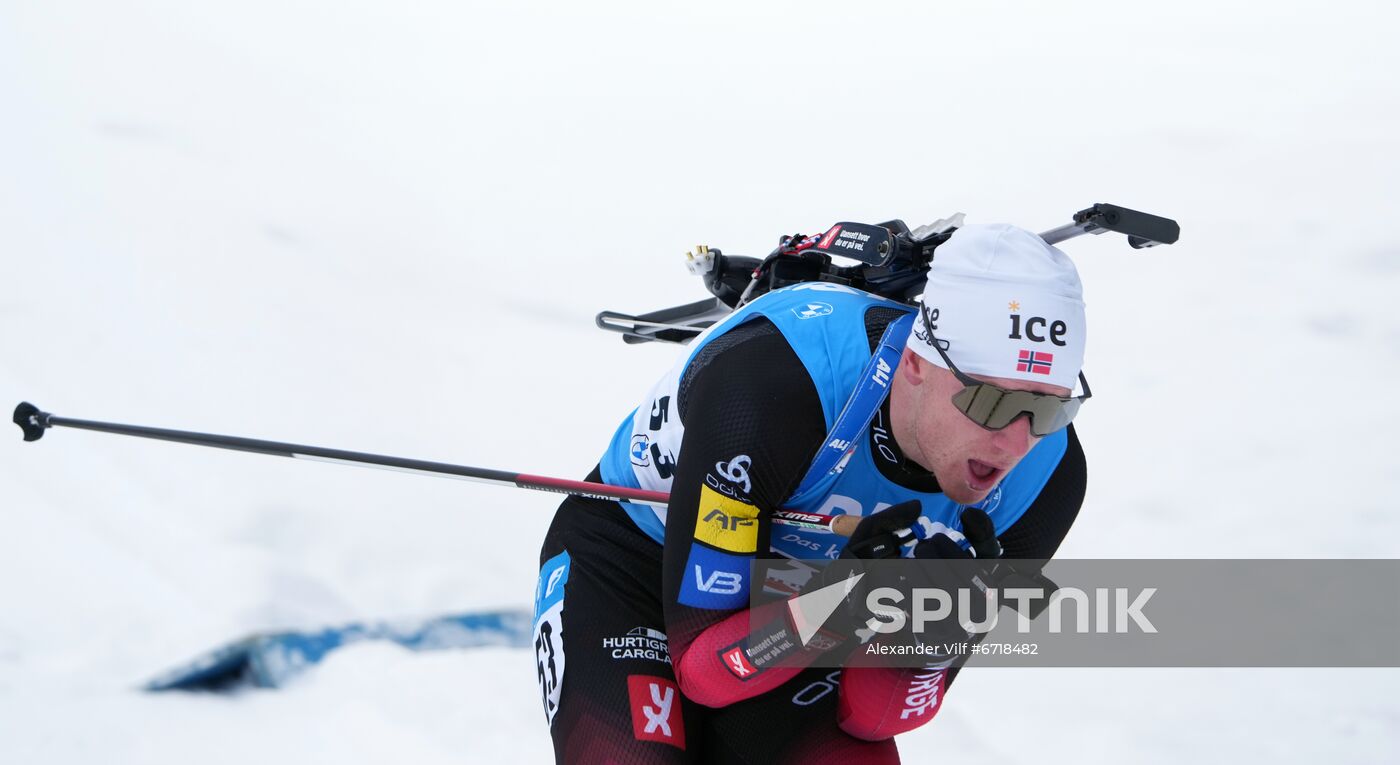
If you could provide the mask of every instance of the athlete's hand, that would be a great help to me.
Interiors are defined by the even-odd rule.
[[[917,523],[922,511],[919,500],[911,500],[887,508],[862,519],[852,534],[840,557],[849,558],[876,559],[899,557],[902,544],[906,541],[900,537]]]
[[[937,534],[918,543],[914,550],[914,557],[920,561],[918,579],[921,586],[934,587],[952,593],[965,589],[977,596],[997,586],[999,578],[999,563],[1003,550],[996,536],[994,525],[987,514],[979,509],[972,508],[964,511],[961,516],[962,532],[971,548],[965,549],[947,534]]]
[[[981,509],[967,509],[961,516],[962,533],[971,548],[966,549],[949,534],[939,533],[919,542],[914,549],[915,561],[911,561],[907,573],[901,577],[904,588],[941,590],[949,596],[951,611],[941,619],[915,625],[917,632],[909,637],[934,649],[937,657],[954,647],[979,639],[981,634],[969,632],[963,625],[983,623],[986,617],[987,592],[996,587],[999,561],[1003,553],[990,518]],[[951,664],[963,657],[947,655],[947,663]],[[907,601],[904,608],[906,618],[911,617]]]
[[[824,611],[813,618],[820,623],[826,650],[845,644],[847,649],[859,641],[856,634],[870,616],[862,609],[866,593],[875,581],[857,560],[900,558],[902,546],[912,540],[909,529],[916,524],[921,513],[921,504],[916,500],[889,507],[860,519],[840,555],[841,560],[833,561],[809,580],[801,591],[803,595],[842,583],[846,586],[844,603],[833,612]],[[790,618],[800,622],[803,617],[797,611],[793,611]],[[889,569],[881,566],[881,574],[892,577]]]
[[[936,534],[918,544],[914,551],[914,557],[921,559],[972,560],[985,561],[989,577],[995,560],[1002,558],[1003,551],[995,532],[994,525],[987,514],[980,509],[970,508],[962,512],[961,519],[963,534],[970,546],[971,550],[965,550],[951,537],[945,534]]]

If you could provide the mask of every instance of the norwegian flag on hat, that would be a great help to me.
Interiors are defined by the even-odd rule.
[[[1053,359],[1052,353],[1021,349],[1019,352],[1016,369],[1017,372],[1026,372],[1049,375],[1051,371]]]

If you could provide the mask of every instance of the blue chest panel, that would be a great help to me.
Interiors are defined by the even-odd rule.
[[[828,477],[810,490],[788,500],[785,508],[823,515],[868,515],[890,506],[914,499],[920,500],[923,513],[935,526],[961,531],[960,515],[964,507],[941,493],[925,493],[903,487],[884,478],[873,460],[869,440],[865,439],[856,449],[842,471]],[[985,500],[974,505],[988,513],[998,534],[1005,532],[1028,509],[1058,465],[1067,448],[1067,433],[1061,431],[1043,439],[1003,479]],[[844,547],[846,538],[826,532],[790,528],[774,525],[770,547],[785,556],[814,559],[835,559]]]

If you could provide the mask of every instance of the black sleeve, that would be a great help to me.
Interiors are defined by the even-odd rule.
[[[1075,520],[1084,499],[1087,480],[1086,460],[1073,425],[1067,428],[1068,441],[1065,453],[1044,487],[1025,513],[999,537],[1004,551],[1004,557],[1019,559],[1049,559],[1053,557]]]
[[[699,513],[703,496],[713,505],[716,491],[746,508],[756,508],[757,538],[746,558],[767,554],[769,543],[769,511],[779,507],[799,480],[825,436],[825,422],[819,396],[802,363],[777,329],[766,319],[757,319],[715,338],[693,359],[679,385],[677,411],[685,427],[669,502],[663,560],[663,601],[673,654],[684,650],[701,631],[739,609],[696,608],[680,602],[689,560],[698,546],[701,555],[745,556],[697,539]]]

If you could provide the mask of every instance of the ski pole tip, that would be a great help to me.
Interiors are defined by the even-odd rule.
[[[24,434],[25,442],[35,441],[41,438],[45,429],[49,427],[49,421],[50,414],[40,410],[34,405],[28,402],[21,402],[16,407],[13,418],[14,423],[20,427]]]

